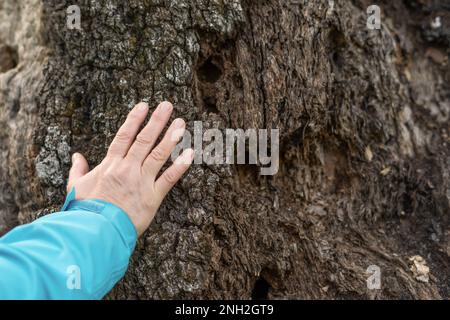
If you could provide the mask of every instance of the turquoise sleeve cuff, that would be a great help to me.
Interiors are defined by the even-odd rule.
[[[79,200],[75,199],[76,195],[75,188],[73,188],[67,196],[64,204],[60,212],[69,211],[74,211],[81,210],[88,211],[100,214],[109,220],[113,225],[129,248],[131,252],[134,250],[138,235],[134,225],[128,215],[119,207],[111,203],[99,199]]]

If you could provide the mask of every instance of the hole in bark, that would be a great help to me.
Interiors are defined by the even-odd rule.
[[[345,35],[342,31],[337,29],[338,28],[332,28],[329,34],[330,42],[332,46],[332,49],[342,48],[346,47],[347,42],[345,36]]]
[[[345,35],[339,30],[335,28],[334,28],[330,31],[329,35],[331,48],[331,60],[335,68],[339,69],[343,67],[345,60],[343,56],[343,50],[345,50],[347,43],[345,37]]]
[[[6,45],[0,45],[0,73],[2,73],[15,68],[17,66],[19,58],[18,53],[16,49],[10,46]]]
[[[214,97],[205,97],[203,101],[204,103],[204,107],[207,113],[209,114],[213,113],[218,114],[219,112],[218,107],[217,109],[216,101]]]
[[[233,74],[233,78],[232,76],[234,86],[239,89],[243,89],[244,88],[242,76],[239,74],[235,74],[234,76]]]
[[[12,103],[11,112],[11,118],[15,118],[20,110],[20,101],[19,99],[15,99]]]
[[[222,76],[222,72],[220,68],[216,65],[213,62],[211,57],[210,57],[200,66],[197,72],[198,76],[199,79],[204,82],[213,83],[217,82],[221,77]]]
[[[252,300],[267,300],[268,298],[268,294],[270,287],[269,283],[262,277],[261,276],[256,280],[252,293]]]

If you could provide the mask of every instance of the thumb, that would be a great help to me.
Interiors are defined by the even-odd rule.
[[[72,156],[72,166],[69,173],[69,177],[67,187],[67,191],[68,193],[77,180],[89,172],[89,166],[87,161],[83,155],[79,153],[74,153]]]

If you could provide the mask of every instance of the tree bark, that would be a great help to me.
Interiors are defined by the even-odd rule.
[[[77,151],[86,155],[92,167],[98,164],[131,106],[143,100],[154,106],[164,98],[175,103],[175,116],[185,118],[192,129],[193,121],[203,121],[204,127],[231,128],[280,128],[280,170],[275,176],[260,176],[257,165],[194,165],[162,205],[154,222],[138,243],[127,274],[107,298],[172,299],[229,298],[329,298],[412,299],[450,298],[450,166],[449,130],[450,97],[448,57],[450,50],[450,2],[428,0],[378,1],[382,11],[382,30],[369,30],[366,25],[369,1],[201,0],[120,0],[80,1],[82,30],[68,30],[66,23],[69,0],[5,0],[0,7],[0,233],[55,210],[63,203],[71,153]],[[370,265],[381,269],[381,289],[369,289]]]

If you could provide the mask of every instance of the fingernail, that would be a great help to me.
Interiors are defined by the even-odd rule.
[[[192,149],[188,149],[184,151],[183,158],[183,162],[187,164],[190,164],[194,158],[194,150]]]
[[[74,153],[72,156],[72,163],[76,162],[76,161],[78,158],[78,153]]]
[[[137,110],[140,111],[144,111],[148,110],[149,107],[147,103],[143,102],[139,103],[137,106]]]
[[[191,160],[195,157],[194,156],[195,153],[193,149],[187,149],[186,152],[187,153],[186,157]]]
[[[174,120],[173,124],[175,128],[181,128],[185,126],[185,121],[183,119],[179,118],[178,118]]]
[[[185,132],[185,128],[183,127],[181,128],[175,128],[175,129],[172,134],[171,139],[172,142],[179,142],[182,138]]]
[[[161,103],[161,110],[165,112],[169,112],[172,108],[173,107],[171,103],[166,101],[165,101]]]

